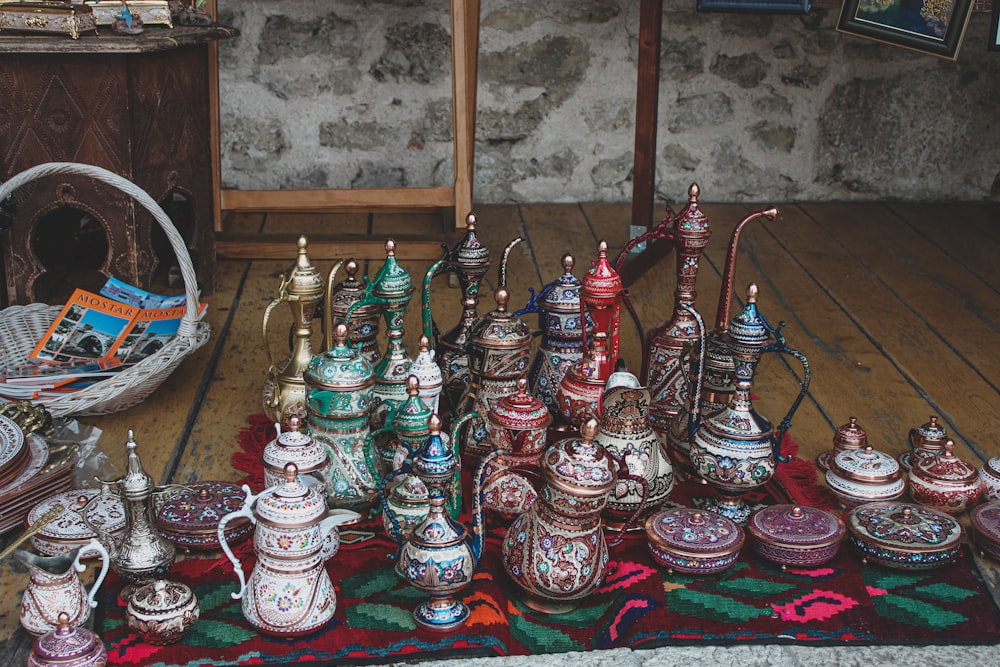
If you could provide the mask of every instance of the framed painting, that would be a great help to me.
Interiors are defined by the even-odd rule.
[[[1000,51],[1000,0],[994,0],[992,10],[991,27],[990,27],[988,47],[990,51]]]
[[[780,13],[807,14],[811,11],[810,0],[697,0],[697,11],[714,12],[763,13]]]
[[[972,0],[845,0],[837,26],[839,31],[873,39],[953,60],[957,58],[958,51],[971,14]]]

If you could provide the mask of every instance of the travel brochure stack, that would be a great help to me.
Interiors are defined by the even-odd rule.
[[[45,400],[89,386],[138,363],[162,349],[176,333],[186,310],[186,295],[164,296],[143,290],[111,277],[97,294],[77,288],[24,363],[4,368],[0,380],[0,398],[8,400]],[[198,319],[204,316],[206,305],[199,304]]]

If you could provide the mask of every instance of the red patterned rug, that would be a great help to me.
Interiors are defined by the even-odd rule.
[[[534,654],[627,647],[640,648],[696,643],[916,644],[996,643],[1000,638],[1000,617],[966,550],[955,565],[930,572],[903,572],[866,564],[846,545],[836,560],[816,570],[781,570],[745,549],[735,567],[720,576],[671,575],[655,565],[642,539],[631,537],[611,552],[613,570],[601,590],[574,612],[548,616],[525,607],[498,562],[504,527],[491,527],[479,572],[463,598],[473,611],[469,623],[449,633],[433,633],[416,627],[410,612],[424,597],[395,574],[389,555],[396,549],[377,523],[369,522],[343,532],[345,543],[327,566],[338,594],[336,618],[324,629],[304,638],[284,640],[258,635],[242,616],[240,603],[229,596],[238,589],[231,565],[224,558],[187,560],[176,564],[169,577],[190,585],[201,603],[201,618],[180,644],[160,648],[145,644],[125,625],[118,581],[109,581],[97,628],[109,647],[111,665],[240,665],[297,662],[375,663],[414,659]],[[750,500],[760,503],[827,500],[808,462],[796,461]],[[259,452],[270,438],[268,421],[254,416],[241,436],[241,452],[233,457],[235,466],[257,475]],[[705,487],[681,484],[672,499],[688,505]],[[248,572],[253,565],[252,551],[246,543],[239,554]]]

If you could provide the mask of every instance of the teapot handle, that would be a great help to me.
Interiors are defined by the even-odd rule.
[[[777,341],[764,348],[764,352],[773,351],[789,355],[799,360],[803,367],[803,378],[800,384],[800,391],[776,430],[772,446],[776,460],[780,462],[785,463],[791,460],[791,456],[781,456],[780,447],[784,436],[792,425],[792,417],[800,405],[809,389],[811,378],[811,371],[808,360],[803,353],[787,346],[782,332],[785,322],[780,322],[777,328],[771,330]]]
[[[628,468],[624,456],[620,457],[615,457],[611,457],[619,466],[619,470],[618,477],[628,479],[637,483],[642,489],[641,500],[639,505],[629,517],[616,536],[607,542],[607,547],[612,548],[617,547],[623,540],[628,530],[631,529],[640,516],[645,512],[647,504],[649,491],[649,485],[645,478],[631,473]],[[610,451],[607,455],[611,456]]]
[[[286,278],[282,275],[282,280],[279,290],[279,296],[272,300],[266,308],[263,316],[262,327],[262,337],[268,365],[268,375],[272,383],[277,387],[278,371],[271,352],[267,333],[268,331],[268,324],[271,313],[275,307],[288,299]],[[270,400],[269,407],[274,408],[278,407],[280,400],[278,392],[274,392],[274,394]]]
[[[104,580],[108,570],[110,557],[107,551],[97,538],[92,538],[83,548],[79,549],[73,563],[73,568],[79,573],[86,571],[86,566],[81,561],[81,554],[90,549],[96,550],[100,555],[102,563],[100,571],[88,592],[88,602],[91,608],[95,608],[99,605],[95,598],[100,587]]]
[[[217,528],[217,535],[219,543],[224,553],[233,564],[240,586],[239,592],[231,593],[232,599],[241,599],[244,595],[247,587],[245,575],[240,560],[235,556],[226,539],[224,529],[228,522],[239,517],[246,517],[254,524],[256,524],[256,518],[251,510],[252,505],[255,500],[272,491],[276,487],[272,487],[254,496],[249,486],[244,484],[242,488],[246,495],[243,506],[238,510],[222,517]]]
[[[403,548],[404,536],[397,521],[397,515],[392,509],[388,502],[388,485],[392,480],[405,474],[409,474],[412,469],[413,458],[416,452],[411,452],[403,462],[400,467],[383,476],[379,488],[380,503],[383,511],[389,519],[388,523],[391,533],[391,537],[396,541],[398,549],[396,556],[390,555],[390,558],[395,559],[399,554]]]
[[[101,526],[92,523],[88,518],[88,514],[91,507],[98,499],[114,495],[118,495],[111,489],[110,484],[101,480],[97,480],[102,482],[102,487],[100,492],[92,497],[88,503],[82,508],[76,511],[84,525],[94,533],[99,541],[104,545],[114,545],[115,543],[113,536]]]

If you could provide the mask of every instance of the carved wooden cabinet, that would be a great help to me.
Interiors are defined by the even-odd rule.
[[[215,250],[213,223],[213,176],[209,99],[208,44],[236,32],[218,25],[210,28],[148,28],[144,34],[132,37],[116,36],[105,28],[100,36],[84,36],[77,40],[55,37],[0,35],[0,178],[4,179],[42,162],[67,161],[101,166],[128,178],[162,204],[178,193],[188,201],[191,220],[178,227],[186,241],[204,295],[214,290]],[[32,303],[36,279],[46,271],[35,251],[36,224],[43,216],[65,205],[81,210],[98,222],[107,239],[107,255],[99,271],[147,289],[157,267],[152,228],[158,226],[149,213],[118,190],[83,176],[54,176],[34,181],[15,192],[17,216],[2,240],[7,303]]]

